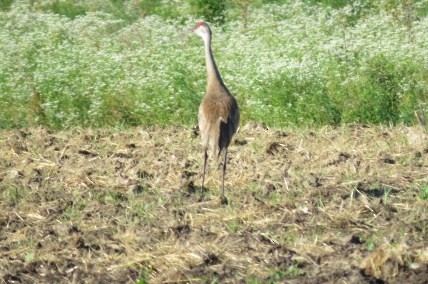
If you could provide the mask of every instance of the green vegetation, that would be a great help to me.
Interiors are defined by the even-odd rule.
[[[190,0],[172,1],[72,1],[29,0],[25,1],[2,1],[0,8],[0,128],[14,128],[41,125],[52,128],[123,126],[163,124],[178,124],[191,125],[196,122],[198,105],[205,90],[205,72],[203,48],[200,40],[183,32],[196,23],[195,15],[212,21],[214,53],[225,81],[240,103],[243,122],[256,119],[274,127],[337,124],[351,122],[385,124],[414,124],[426,120],[428,98],[428,39],[425,34],[428,29],[428,3],[424,0],[349,1],[345,0],[303,1],[247,1],[243,0],[215,1]]]
[[[2,200],[7,201],[10,205],[15,206],[17,206],[21,200],[27,196],[27,190],[23,188],[2,186],[1,188],[0,186],[0,192]]]
[[[225,17],[226,0],[189,0],[192,5],[195,14],[205,19],[210,22],[224,23]]]
[[[34,252],[29,252],[31,253],[27,253],[25,257],[25,262],[28,263],[33,261],[35,254]]]
[[[428,200],[428,185],[426,185],[420,189],[420,192],[419,197],[423,200]]]

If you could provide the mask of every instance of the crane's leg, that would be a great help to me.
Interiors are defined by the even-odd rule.
[[[203,174],[202,178],[201,193],[201,199],[203,198],[204,192],[204,186],[206,170],[208,156],[206,147],[204,150],[204,157]]]
[[[224,182],[225,178],[226,169],[227,159],[227,146],[224,150],[225,153],[224,158],[223,168],[222,185],[222,198],[226,197],[225,196],[224,192],[225,192]]]

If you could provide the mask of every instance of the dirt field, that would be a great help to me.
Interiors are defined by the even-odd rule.
[[[0,283],[217,283],[428,283],[428,134],[422,128],[350,126],[317,130],[274,130],[252,122],[241,128],[230,148],[227,181],[228,206],[220,204],[221,164],[214,159],[210,160],[204,201],[200,201],[200,192],[202,155],[198,133],[194,129],[178,127],[135,128],[123,131],[107,130],[74,130],[57,132],[41,129],[0,131]]]

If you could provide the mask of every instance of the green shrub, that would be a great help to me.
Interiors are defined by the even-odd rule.
[[[72,19],[73,19],[78,16],[84,15],[86,14],[86,10],[84,6],[80,5],[74,1],[68,0],[70,1],[63,1],[57,0],[47,4],[44,8],[46,11],[50,11],[57,14],[66,16]]]
[[[0,10],[6,10],[10,9],[11,6],[14,0],[3,0],[1,1],[0,2]]]
[[[421,187],[419,195],[420,199],[424,200],[428,200],[428,185],[424,185],[426,186]]]
[[[212,23],[224,23],[225,18],[226,0],[189,0],[191,5],[193,8],[194,12],[197,16],[201,17],[205,20]]]

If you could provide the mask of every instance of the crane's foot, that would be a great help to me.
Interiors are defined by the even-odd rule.
[[[227,205],[229,204],[228,200],[225,195],[221,195],[220,198],[220,203],[223,205]]]
[[[208,188],[207,188],[203,186],[201,186],[200,191],[200,196],[198,200],[198,202],[200,202],[204,201],[205,197],[205,193],[208,192]]]

